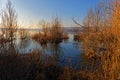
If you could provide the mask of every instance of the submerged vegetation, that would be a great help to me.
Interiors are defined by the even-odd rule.
[[[98,6],[94,9],[90,9],[90,10],[83,23],[83,25],[79,24],[76,20],[73,19],[74,23],[80,26],[81,31],[77,31],[77,34],[74,35],[74,39],[79,41],[81,43],[82,47],[82,62],[80,62],[76,63],[81,65],[80,66],[76,68],[73,67],[71,61],[67,66],[63,66],[59,64],[59,58],[57,55],[59,54],[57,46],[63,41],[61,40],[67,39],[69,38],[68,34],[64,31],[62,22],[61,22],[60,18],[57,17],[53,19],[50,23],[44,22],[40,24],[40,27],[43,27],[41,31],[32,35],[31,35],[25,30],[24,29],[20,31],[18,29],[19,27],[17,19],[17,15],[10,1],[8,1],[8,2],[5,9],[1,15],[1,27],[5,29],[1,29],[0,36],[0,80],[119,80],[120,78],[120,1],[118,0],[109,0],[108,3],[103,2]],[[30,53],[26,54],[21,54],[17,49],[15,45],[15,41],[18,37],[19,33],[19,37],[22,41],[29,37],[31,39],[38,41],[41,45],[49,43],[53,44],[55,51],[53,51],[53,55],[47,55],[42,52],[38,50],[31,51]]]
[[[67,32],[66,34],[63,28],[63,26],[59,18],[57,17],[55,18],[54,18],[52,22],[48,24],[48,23],[45,22],[41,23],[40,27],[41,26],[42,27],[42,31],[33,35],[32,38],[33,39],[34,39],[41,43],[42,44],[53,43],[57,44],[61,42],[63,41],[61,40],[68,39],[69,38]]]

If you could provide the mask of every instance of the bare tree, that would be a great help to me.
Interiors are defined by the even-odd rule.
[[[15,53],[16,49],[15,51],[15,39],[18,25],[17,18],[17,14],[10,0],[8,0],[7,4],[6,5],[5,9],[2,14],[1,25],[3,29],[3,35],[2,33],[3,38],[1,39],[3,40],[2,43],[7,47],[3,49],[7,50],[8,53]],[[5,43],[9,43],[9,47],[7,44]]]
[[[10,44],[12,44],[15,37],[15,35],[17,28],[18,25],[17,20],[17,15],[16,11],[15,11],[13,6],[11,2],[8,0],[8,4],[7,2],[6,7],[2,15],[2,26],[5,30],[6,28],[5,36],[4,34],[5,38],[6,39],[8,39],[6,40],[12,43]]]

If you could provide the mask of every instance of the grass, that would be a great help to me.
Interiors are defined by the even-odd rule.
[[[117,80],[120,76],[120,49],[119,51],[120,45],[120,18],[119,11],[120,7],[116,5],[120,5],[120,1],[119,3],[118,0],[114,0],[111,4],[103,4],[106,6],[103,6],[94,10],[90,10],[83,24],[83,30],[80,34],[74,35],[74,39],[82,42],[82,52],[83,50],[82,57],[82,66],[81,64],[82,69],[76,69],[69,65],[65,66],[65,67],[60,65],[56,56],[51,56],[45,55],[41,52],[36,50],[30,53],[26,54],[22,54],[16,51],[15,46],[14,39],[16,36],[17,21],[17,17],[13,7],[12,8],[12,4],[8,1],[7,7],[5,11],[2,16],[2,21],[1,25],[8,28],[12,28],[12,30],[8,31],[2,31],[0,42],[0,79],[3,80]],[[61,21],[58,17],[53,19],[49,25],[45,23],[41,26],[43,26],[42,32],[33,35],[32,38],[38,41],[42,44],[52,43],[54,44],[58,44],[64,39],[68,39],[68,34],[64,33]],[[105,12],[107,8],[112,5],[113,3],[111,11],[107,10],[107,12],[111,12],[109,14]],[[6,14],[6,11],[8,11],[8,14],[14,14],[10,16]],[[7,45],[7,43],[10,43],[10,46]],[[22,34],[22,36],[27,36],[24,34]],[[12,21],[13,18],[16,21]],[[47,27],[50,26],[49,28]]]

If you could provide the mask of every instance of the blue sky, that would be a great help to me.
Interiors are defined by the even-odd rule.
[[[60,17],[61,18],[64,25],[65,26],[72,26],[75,24],[72,22],[72,18],[75,17],[78,21],[82,23],[82,21],[86,15],[89,9],[94,7],[99,4],[100,0],[11,0],[11,1],[13,4],[18,14],[20,20],[25,24],[29,24],[29,23],[33,24],[38,22],[39,21],[43,20],[47,21],[51,21],[52,19],[52,17],[56,16],[56,15]],[[2,3],[5,3],[5,0],[2,0]]]

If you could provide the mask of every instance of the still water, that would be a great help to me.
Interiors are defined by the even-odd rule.
[[[74,65],[80,60],[81,48],[81,43],[79,42],[74,41],[73,38],[73,34],[69,34],[69,39],[67,40],[62,41],[60,44],[52,44],[48,43],[47,45],[43,45],[41,46],[39,42],[36,41],[29,38],[24,40],[22,40],[18,39],[16,42],[16,47],[19,51],[21,53],[26,54],[31,52],[35,50],[38,50],[47,55],[52,55],[56,56],[59,60],[60,63],[64,65],[65,64],[69,62],[69,61],[73,63],[74,63]]]

